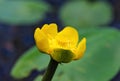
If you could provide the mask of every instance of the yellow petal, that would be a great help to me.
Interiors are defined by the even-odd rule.
[[[41,30],[44,32],[45,32],[45,33],[49,38],[49,36],[54,37],[56,36],[58,31],[57,30],[57,25],[53,23],[49,25],[47,24],[44,25]]]
[[[86,49],[86,38],[83,38],[78,45],[76,52],[76,57],[73,59],[76,60],[80,59],[83,55]]]
[[[40,28],[36,28],[34,35],[35,42],[39,50],[43,52],[47,53],[47,51],[49,48],[49,44],[48,39],[47,39],[45,34],[43,34],[45,33],[41,31]]]
[[[68,48],[69,49],[75,47],[76,47],[78,40],[78,33],[74,28],[70,27],[65,27],[62,31],[58,33],[55,39],[58,41],[58,45],[63,48]]]

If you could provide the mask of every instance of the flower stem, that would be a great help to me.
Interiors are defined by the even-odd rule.
[[[54,74],[56,70],[59,63],[51,58],[51,59],[49,63],[48,67],[42,79],[42,81],[51,81],[53,76],[54,76]]]

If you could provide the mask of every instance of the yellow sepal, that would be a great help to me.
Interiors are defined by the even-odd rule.
[[[75,55],[76,53],[76,57],[73,59],[77,60],[80,59],[83,55],[86,49],[86,38],[84,38],[79,42]]]
[[[46,36],[43,31],[40,30],[40,28],[36,28],[34,35],[34,37],[36,45],[40,51],[47,53],[47,51],[49,48],[49,43],[47,38],[46,37]]]

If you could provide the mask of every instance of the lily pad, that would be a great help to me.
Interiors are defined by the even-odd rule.
[[[0,4],[0,21],[4,23],[16,25],[21,24],[32,24],[37,22],[41,20],[45,17],[45,14],[48,9],[48,4],[45,3],[41,1],[37,2],[39,1],[25,1],[21,0],[23,1],[1,1]]]
[[[60,16],[64,24],[65,23],[67,25],[69,25],[77,28],[82,27],[96,27],[96,26],[109,24],[112,19],[112,10],[111,6],[107,3],[103,2],[95,2],[79,1],[72,1],[70,2],[69,2],[62,6],[64,7],[61,8],[60,15]]]
[[[29,76],[32,70],[41,70],[45,69],[49,61],[49,59],[48,55],[43,54],[39,52],[37,48],[35,46],[33,47],[26,52],[18,59],[13,68],[11,72],[11,74],[14,78],[19,79],[24,78]]]

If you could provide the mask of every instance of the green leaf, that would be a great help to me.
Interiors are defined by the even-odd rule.
[[[63,22],[67,25],[69,25],[77,28],[82,27],[96,27],[96,26],[108,24],[112,19],[112,11],[111,7],[108,3],[102,2],[96,2],[92,3],[84,1],[72,1],[68,3],[67,3],[61,8],[60,15]]]
[[[1,1],[0,4],[0,21],[4,23],[16,25],[17,23],[17,25],[20,24],[31,24],[36,23],[41,20],[45,17],[45,13],[48,9],[48,4],[44,3],[41,1],[37,2],[39,1]]]
[[[63,81],[64,77],[64,76],[68,76],[66,77],[70,79],[65,81],[108,81],[115,76],[115,74],[119,71],[120,67],[120,49],[120,42],[119,44],[120,39],[120,35],[119,31],[112,29],[95,29],[94,28],[95,32],[90,32],[94,35],[85,36],[87,37],[87,50],[83,58],[77,61],[72,62],[68,64],[66,64],[60,65],[62,66],[58,68],[55,78],[53,81]],[[57,78],[59,78],[58,80],[54,80]]]
[[[40,53],[36,47],[33,47],[30,49],[21,56],[16,63],[12,69],[11,74],[13,77],[19,79],[20,78],[24,78],[28,76],[30,75],[28,74],[30,74],[32,70],[41,70],[45,69],[45,68],[47,65],[49,60],[49,56],[45,54]]]
[[[36,81],[41,81],[42,77],[43,76],[38,75],[40,76],[38,76],[33,80]]]

